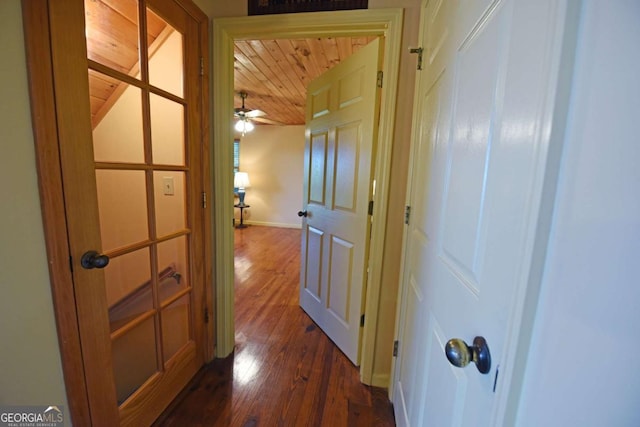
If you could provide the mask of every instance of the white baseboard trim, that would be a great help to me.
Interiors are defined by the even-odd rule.
[[[244,223],[248,225],[266,226],[273,227],[282,228],[286,228],[301,229],[302,228],[300,223],[291,224],[287,223],[280,223],[270,222],[258,221],[244,220]]]

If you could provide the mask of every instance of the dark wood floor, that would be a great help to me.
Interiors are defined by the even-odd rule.
[[[395,426],[393,412],[386,390],[362,385],[359,381],[358,369],[350,362],[299,307],[298,300],[300,230],[252,226],[235,231],[235,268],[236,348],[234,354],[225,359],[217,359],[202,369],[190,386],[160,419],[160,426],[367,426]]]

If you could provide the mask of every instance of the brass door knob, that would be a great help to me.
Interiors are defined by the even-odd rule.
[[[491,366],[491,359],[489,349],[485,339],[481,335],[474,338],[472,347],[468,345],[461,339],[455,338],[448,341],[445,346],[445,354],[450,363],[457,367],[466,367],[470,362],[474,362],[479,372],[483,374],[489,373]]]

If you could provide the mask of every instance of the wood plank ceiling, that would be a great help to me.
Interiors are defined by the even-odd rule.
[[[307,84],[311,81],[366,45],[376,37],[366,37],[350,38],[324,38],[236,41],[234,52],[234,107],[240,107],[242,103],[238,93],[244,90],[248,95],[244,105],[248,108],[261,110],[267,114],[261,121],[265,123],[289,125],[303,125]],[[133,76],[139,72],[139,61],[137,0],[85,0],[88,58],[128,75]],[[92,121],[95,126],[115,102],[122,92],[124,85],[112,78],[92,72],[89,77],[91,100]],[[166,39],[173,29],[153,12],[148,11],[147,40],[150,56]]]
[[[237,95],[241,90],[248,94],[245,104],[246,108],[263,110],[266,114],[264,122],[276,124],[297,125],[305,124],[305,113],[306,86],[311,81],[372,41],[376,37],[363,37],[345,38],[322,38],[236,41],[234,52],[234,89]],[[240,107],[242,103],[240,97],[236,95],[234,107]]]

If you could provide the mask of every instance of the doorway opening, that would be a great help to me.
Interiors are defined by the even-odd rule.
[[[298,260],[301,252],[308,255],[296,263],[297,274],[303,282],[315,282],[313,271],[354,259],[352,267],[342,271],[335,267],[323,282],[323,291],[317,294],[320,299],[333,295],[326,313],[321,314],[295,299],[353,362],[358,365],[359,332],[361,291],[364,287],[367,245],[367,202],[371,197],[373,159],[369,156],[374,152],[377,122],[363,118],[376,116],[376,82],[380,40],[375,36],[235,41],[234,46],[235,93],[242,95],[242,104],[236,96],[237,121],[248,120],[256,122],[254,130],[235,135],[241,140],[239,157],[234,140],[234,168],[243,171],[234,175],[234,190],[238,190],[239,198],[234,200],[235,213],[236,291],[244,289],[243,276],[255,277],[257,268],[266,268],[264,279],[269,281],[280,273],[279,266],[287,261],[259,263],[263,259],[238,259],[253,246],[262,244],[253,237],[264,232],[252,229],[257,227],[275,228],[274,232],[285,238],[291,234],[284,229],[303,229],[303,242],[310,238],[310,245],[298,243],[294,248]],[[317,116],[307,112],[307,91],[316,104],[319,95],[311,87],[325,87],[330,82],[334,85],[329,108],[335,132],[321,130],[317,140],[315,136],[318,130],[304,121]],[[350,241],[352,250],[343,251],[336,244],[331,263],[315,260],[313,254],[323,257],[326,251],[312,251],[319,227],[315,217],[322,212],[332,215],[334,224],[350,224],[332,232],[325,229],[325,247],[329,249],[331,242]],[[238,314],[248,304],[236,294],[236,344],[241,329],[251,329]],[[313,193],[322,178],[327,199],[319,200]],[[342,327],[330,329],[322,321],[334,317]],[[327,142],[335,154],[320,155],[319,151]],[[259,293],[280,292],[276,282],[272,286],[261,289]],[[280,255],[274,245],[274,250],[265,249],[265,257]],[[315,172],[318,160],[326,166]],[[248,218],[252,228],[245,231]],[[363,70],[368,70],[367,79],[363,78]],[[347,93],[345,86],[356,91]],[[309,236],[307,229],[316,231]],[[309,208],[309,217],[303,216]]]
[[[373,351],[378,320],[376,316],[379,296],[384,237],[386,228],[386,210],[395,109],[402,23],[402,9],[371,9],[356,11],[334,12],[324,14],[297,14],[295,22],[285,21],[278,17],[269,16],[234,18],[225,18],[214,20],[214,57],[219,59],[213,64],[213,71],[217,77],[214,83],[214,138],[218,141],[229,141],[233,139],[230,127],[218,125],[233,122],[233,59],[234,41],[256,39],[356,36],[368,35],[384,37],[384,59],[382,67],[386,84],[382,89],[382,98],[378,144],[375,165],[374,179],[377,183],[371,242],[369,279],[366,300],[366,311],[373,314],[366,319],[363,335],[361,370],[361,380],[366,383],[370,382],[373,368]],[[217,351],[218,357],[224,357],[232,352],[235,344],[233,281],[233,229],[229,226],[234,220],[232,193],[227,190],[232,187],[232,144],[215,144],[212,162],[214,166],[214,185],[216,194],[229,194],[227,202],[222,198],[214,213],[214,223],[216,239]]]

